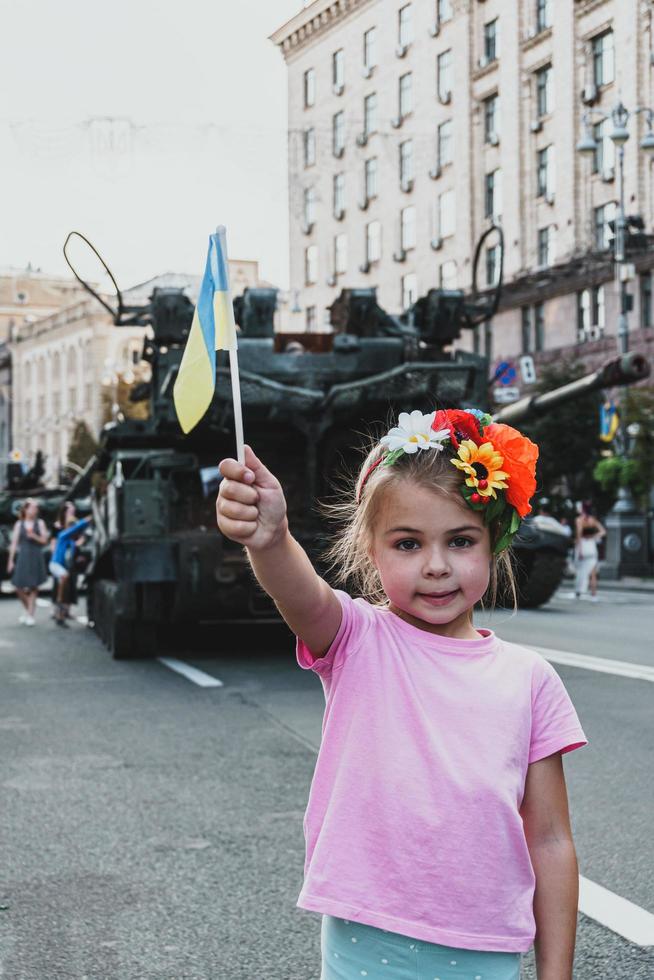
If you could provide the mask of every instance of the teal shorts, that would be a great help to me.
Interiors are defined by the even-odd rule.
[[[520,953],[509,952],[475,951],[450,947],[415,939],[367,925],[324,915],[321,930],[322,968],[320,980],[419,980],[520,980]]]

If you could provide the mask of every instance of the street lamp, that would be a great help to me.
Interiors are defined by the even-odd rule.
[[[621,101],[609,113],[596,109],[588,109],[583,115],[584,134],[575,147],[578,152],[585,155],[596,154],[598,147],[591,125],[593,118],[599,122],[610,120],[613,128],[608,135],[616,148],[618,168],[618,201],[615,222],[614,254],[616,280],[620,294],[620,310],[618,318],[618,345],[620,354],[628,353],[628,312],[631,308],[631,297],[626,284],[634,275],[626,261],[626,222],[624,197],[624,159],[625,145],[630,138],[629,123],[632,116],[643,114],[647,117],[647,132],[638,145],[646,153],[654,153],[654,110],[640,106],[630,112]],[[617,501],[607,517],[607,573],[619,578],[623,574],[641,574],[647,570],[647,526],[645,516],[638,513],[629,488],[620,486]],[[623,456],[628,454],[628,430],[626,426],[627,393],[624,389],[618,451]]]

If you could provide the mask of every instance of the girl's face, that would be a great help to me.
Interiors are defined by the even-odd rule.
[[[415,626],[430,632],[462,639],[479,638],[472,626],[472,609],[486,591],[489,581],[491,556],[489,532],[480,516],[455,498],[400,480],[387,487],[375,524],[371,556],[378,571],[392,611]]]
[[[25,510],[25,520],[34,520],[38,513],[38,506],[35,502],[31,501],[28,503],[26,503]]]

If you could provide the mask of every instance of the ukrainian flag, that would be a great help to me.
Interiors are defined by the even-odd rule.
[[[616,405],[611,401],[607,399],[600,407],[600,439],[608,443],[613,441],[619,427],[620,421],[619,414]]]
[[[237,338],[229,282],[225,229],[221,226],[215,234],[210,235],[206,266],[198,300],[173,392],[175,409],[182,429],[186,434],[199,422],[206,412],[213,398],[216,380],[215,350],[237,350]]]

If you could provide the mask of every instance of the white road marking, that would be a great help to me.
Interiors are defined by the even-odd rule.
[[[157,657],[160,662],[172,670],[181,674],[194,683],[204,688],[223,686],[223,682],[192,666],[172,657]]]
[[[542,647],[529,644],[549,661],[562,664],[636,679],[641,679],[654,682],[654,667],[646,665],[597,657]]]
[[[636,945],[643,946],[654,946],[654,914],[619,896],[605,888],[579,875],[579,910],[585,915]]]

